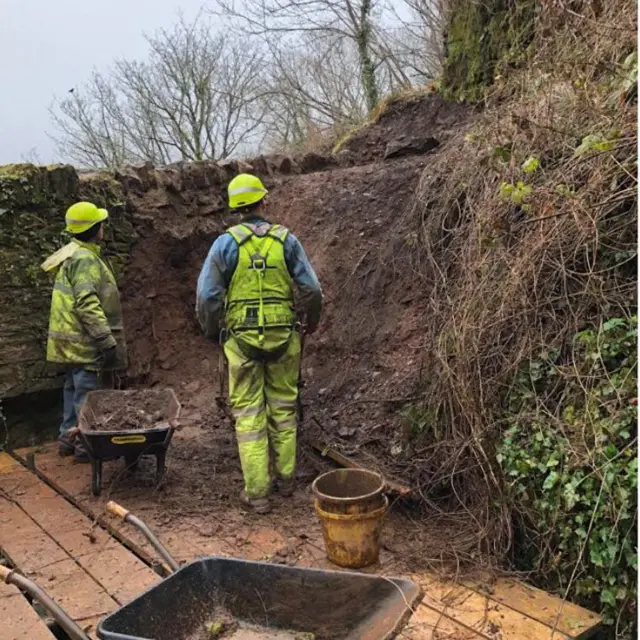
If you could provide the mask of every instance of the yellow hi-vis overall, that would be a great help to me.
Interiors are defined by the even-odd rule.
[[[266,496],[270,490],[269,445],[274,450],[276,474],[285,481],[292,478],[295,472],[296,450],[298,376],[301,353],[300,336],[294,328],[296,320],[294,308],[293,285],[285,261],[284,244],[288,231],[282,226],[240,224],[228,230],[238,245],[238,261],[227,292],[225,302],[225,334],[224,351],[229,365],[229,398],[236,426],[236,432],[247,498],[254,499]]]

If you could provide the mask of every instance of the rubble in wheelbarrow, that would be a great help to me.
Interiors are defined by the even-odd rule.
[[[121,431],[144,430],[162,426],[166,426],[169,418],[166,397],[162,391],[146,390],[129,391],[125,394],[118,392],[97,395],[93,407],[94,418],[88,426],[91,431]]]

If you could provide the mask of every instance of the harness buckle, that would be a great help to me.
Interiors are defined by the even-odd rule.
[[[266,259],[262,256],[258,254],[255,254],[250,257],[251,261],[251,269],[264,273],[267,267]]]

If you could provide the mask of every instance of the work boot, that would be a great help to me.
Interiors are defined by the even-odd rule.
[[[244,506],[258,514],[262,515],[267,514],[271,511],[271,508],[268,497],[258,498],[249,498],[244,490],[241,493],[240,499],[243,505]]]
[[[59,436],[58,441],[58,452],[61,457],[65,457],[70,456],[74,454],[74,450],[75,438],[70,437],[66,434]]]
[[[290,497],[294,494],[295,488],[295,478],[290,478],[288,479],[278,479],[277,488],[278,486],[278,492],[284,497]]]
[[[74,461],[80,463],[86,463],[90,462],[90,458],[83,443],[80,438],[76,438],[73,451]]]

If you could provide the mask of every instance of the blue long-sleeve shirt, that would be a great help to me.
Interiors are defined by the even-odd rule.
[[[238,245],[230,233],[224,233],[215,240],[206,258],[198,278],[196,310],[201,327],[208,338],[217,339],[219,335],[221,322],[224,311],[225,294],[229,286],[238,261]],[[316,274],[307,257],[302,245],[290,231],[284,241],[284,255],[288,271],[299,290],[299,301],[306,316],[307,325],[315,329],[320,319],[323,297],[321,287]],[[252,219],[250,223],[258,226],[269,223],[260,219]]]

